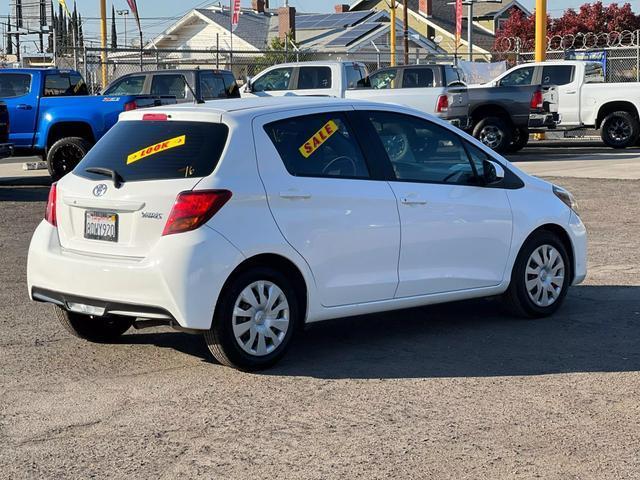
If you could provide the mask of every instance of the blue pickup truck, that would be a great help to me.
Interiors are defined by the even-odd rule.
[[[11,124],[9,139],[17,154],[43,156],[46,160],[52,178],[56,180],[72,170],[94,144],[116,123],[120,112],[146,107],[176,102],[175,97],[157,97],[146,95],[91,96],[82,77],[77,71],[56,69],[2,69],[0,73],[0,101],[6,103]]]

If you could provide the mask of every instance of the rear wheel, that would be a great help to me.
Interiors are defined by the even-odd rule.
[[[505,152],[511,142],[511,129],[507,127],[507,122],[498,117],[486,117],[478,122],[473,129],[473,136],[485,145],[495,151],[499,153]]]
[[[546,231],[540,231],[528,239],[521,248],[513,268],[510,285],[504,296],[505,303],[511,312],[519,316],[528,317],[542,317],[551,315],[560,307],[566,295],[571,279],[571,269],[569,257],[563,244],[554,233]]]
[[[75,167],[89,151],[92,145],[89,141],[79,137],[66,137],[55,142],[50,148],[47,153],[47,164],[49,172],[55,182],[74,169]]]
[[[640,124],[635,115],[625,111],[618,111],[610,114],[603,120],[601,127],[601,138],[606,145],[616,149],[620,149],[634,146],[639,138],[640,132]]]
[[[293,286],[283,274],[270,268],[258,268],[240,274],[234,278],[221,294],[211,329],[205,333],[205,339],[210,351],[216,360],[221,364],[248,371],[264,369],[274,365],[285,353],[291,342],[298,324],[301,320],[297,300]]]
[[[67,311],[55,305],[55,310],[56,316],[64,328],[70,333],[76,337],[97,343],[107,343],[115,341],[132,326],[132,320],[127,317],[116,316],[102,317],[98,317],[76,313]]]
[[[512,139],[510,145],[507,147],[506,152],[513,153],[517,152],[521,150],[527,146],[529,139],[529,132],[527,128],[523,128],[519,127],[514,129],[512,135]]]

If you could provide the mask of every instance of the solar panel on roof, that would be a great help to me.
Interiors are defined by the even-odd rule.
[[[328,43],[327,42],[327,46],[347,46],[351,43],[365,35],[371,32],[381,25],[377,23],[364,23],[366,24],[357,25],[347,31],[341,35],[337,37]]]
[[[341,28],[354,25],[365,18],[373,14],[373,12],[364,11],[362,12],[336,13],[332,14],[312,15],[298,15],[296,18],[296,29],[302,30],[309,29],[309,30],[316,29]]]

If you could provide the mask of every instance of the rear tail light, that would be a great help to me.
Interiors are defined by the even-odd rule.
[[[56,212],[57,194],[57,184],[53,183],[51,186],[48,198],[45,214],[45,220],[55,227],[57,227],[57,216]]]
[[[536,90],[538,91],[535,91],[532,97],[530,106],[532,110],[535,110],[543,108],[543,94],[541,90]]]
[[[139,107],[138,106],[135,100],[130,102],[129,102],[124,105],[124,111],[130,111],[135,110]]]
[[[446,95],[440,95],[437,100],[436,112],[438,113],[442,113],[447,112],[449,107],[449,103],[448,96]]]
[[[232,192],[225,190],[203,190],[201,191],[189,191],[178,194],[176,201],[168,218],[162,236],[185,232],[197,229],[214,216],[227,202],[232,196]]]

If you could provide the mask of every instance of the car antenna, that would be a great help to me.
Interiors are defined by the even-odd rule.
[[[190,92],[193,95],[194,99],[194,104],[204,104],[205,102],[203,99],[197,96],[194,90],[189,83],[188,80],[185,79],[185,83]]]

